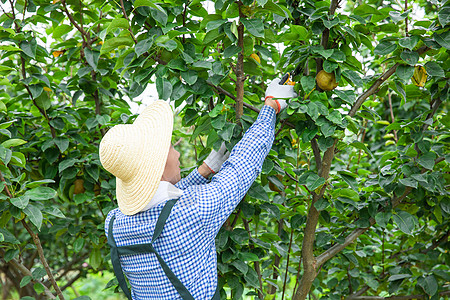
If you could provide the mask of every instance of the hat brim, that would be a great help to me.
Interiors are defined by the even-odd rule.
[[[155,194],[164,171],[171,142],[171,138],[173,129],[173,113],[168,103],[164,101],[156,101],[150,105],[139,115],[131,126],[133,126],[132,134],[137,138],[133,139],[137,146],[134,148],[133,159],[138,160],[138,166],[129,180],[122,180],[116,177],[116,194],[119,208],[124,215],[133,215],[145,208]]]

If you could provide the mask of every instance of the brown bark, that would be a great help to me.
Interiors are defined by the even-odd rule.
[[[391,76],[394,74],[397,68],[400,64],[396,62],[389,70],[382,74],[368,90],[360,96],[352,107],[348,115],[350,116],[354,116],[366,99],[370,96],[376,93],[381,85]],[[417,50],[417,54],[421,55],[430,49],[426,46],[423,46]]]
[[[235,70],[236,80],[236,93],[235,104],[236,122],[239,123],[241,118],[243,114],[243,104],[244,88],[245,76],[243,68],[244,66],[244,26],[240,20],[237,30],[238,30],[238,45],[241,49],[238,55],[238,58]],[[240,19],[244,17],[241,11],[242,2],[238,1]]]

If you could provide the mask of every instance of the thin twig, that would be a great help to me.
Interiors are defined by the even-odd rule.
[[[397,63],[396,64],[392,66],[389,70],[382,74],[374,83],[370,88],[359,97],[350,110],[348,115],[353,117],[367,98],[378,91],[378,89],[388,78],[394,74],[397,68],[397,67],[401,64]],[[429,47],[425,46],[424,46],[415,51],[420,55],[421,55],[430,49]]]
[[[393,111],[392,100],[391,93],[392,92],[388,91],[388,99],[390,110],[391,118],[391,122],[394,123],[395,121],[395,119]],[[397,134],[397,130],[393,130],[394,134],[395,142],[399,141],[398,140]]]
[[[8,263],[8,264],[13,266],[13,267],[21,272],[24,277],[28,276],[32,277],[31,281],[35,283],[39,283],[43,286],[45,295],[50,299],[54,299],[56,298],[54,294],[41,282],[39,280],[33,279],[33,276],[31,271],[26,267],[15,259],[13,257]],[[5,253],[3,249],[0,249],[0,253],[3,258]]]
[[[28,224],[26,222],[23,218],[21,222],[32,238],[35,245],[36,245],[39,255],[42,265],[43,263],[44,268],[46,271],[51,283],[57,294],[60,299],[63,300],[65,299],[59,287],[54,278],[46,259],[44,255],[43,249],[39,238],[37,234],[35,234]]]
[[[128,30],[130,33],[133,40],[136,45],[137,43],[137,41],[131,29],[131,27],[130,20],[129,20],[125,9],[123,0],[120,0],[120,1],[122,12],[125,18],[128,22]]]

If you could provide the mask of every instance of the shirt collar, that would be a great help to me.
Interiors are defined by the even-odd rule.
[[[146,211],[154,207],[160,203],[164,201],[179,198],[183,194],[183,190],[179,189],[169,182],[165,181],[160,181],[160,183],[157,190],[155,194],[146,207],[141,210],[142,211]]]

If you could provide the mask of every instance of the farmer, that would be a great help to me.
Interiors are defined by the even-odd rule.
[[[280,80],[276,79],[269,84],[265,96],[265,103],[257,119],[229,154],[223,145],[218,152],[213,150],[201,166],[193,171],[184,179],[180,178],[179,154],[171,144],[173,124],[173,114],[168,102],[156,101],[149,105],[136,119],[133,124],[117,125],[110,129],[101,141],[99,149],[101,163],[106,170],[116,176],[116,194],[119,208],[109,212],[105,224],[105,229],[111,249],[111,259],[119,284],[129,299],[199,299],[203,300],[220,299],[217,281],[217,263],[215,238],[220,228],[244,196],[260,172],[263,162],[273,143],[276,114],[287,106],[285,100],[296,96],[292,86],[278,84]],[[124,274],[131,285],[131,293],[127,286]]]

